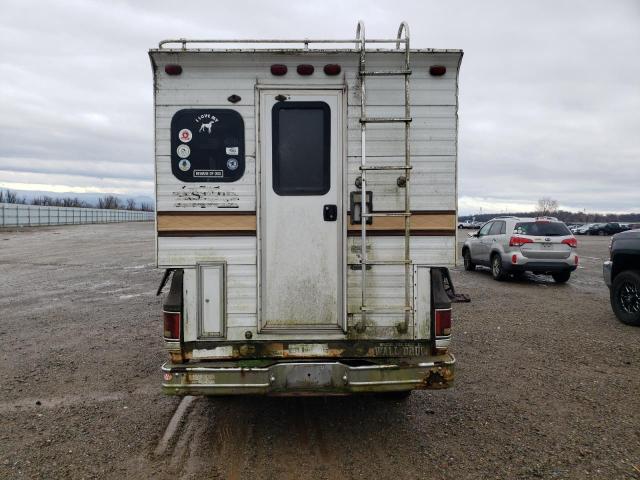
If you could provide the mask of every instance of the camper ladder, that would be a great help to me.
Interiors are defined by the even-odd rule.
[[[411,74],[410,60],[409,27],[404,21],[400,24],[396,40],[388,41],[396,44],[396,49],[400,51],[400,45],[404,44],[404,65],[402,69],[377,71],[366,69],[366,44],[364,23],[360,21],[357,26],[356,45],[360,50],[359,67],[359,79],[361,103],[361,115],[360,119],[361,133],[360,195],[361,203],[361,303],[360,307],[361,317],[360,323],[355,326],[358,331],[366,329],[366,313],[379,312],[403,312],[404,320],[398,327],[399,333],[406,333],[413,316],[412,299],[412,269],[410,253],[410,180],[411,162],[409,137],[411,120],[409,79]],[[387,165],[367,166],[366,155],[366,128],[368,123],[404,123],[404,165]],[[404,304],[402,308],[371,308],[367,306],[367,269],[369,265],[404,265]],[[402,217],[404,224],[404,256],[399,260],[369,261],[366,248],[367,232],[367,219],[373,220],[379,217]],[[404,117],[367,117],[366,78],[369,76],[404,76]],[[366,178],[369,171],[387,172],[400,171],[402,176],[396,178],[397,187],[404,188],[404,212],[382,212],[374,213],[367,210]]]

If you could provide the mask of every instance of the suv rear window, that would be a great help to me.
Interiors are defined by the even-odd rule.
[[[515,225],[514,230],[515,234],[535,236],[567,236],[572,234],[563,222],[520,222]]]

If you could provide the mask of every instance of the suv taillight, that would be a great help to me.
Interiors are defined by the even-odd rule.
[[[181,316],[179,312],[173,312],[163,311],[163,315],[164,331],[163,335],[165,340],[180,341],[180,330]]]
[[[449,336],[451,333],[451,329],[452,313],[451,308],[447,309],[435,309],[435,333],[436,337],[440,337]]]
[[[564,244],[566,244],[573,248],[577,248],[577,239],[573,237],[571,238],[569,238],[562,240],[563,245]]]
[[[533,243],[533,240],[532,240],[528,238],[517,236],[511,236],[510,240],[509,245],[513,247],[514,246],[519,247],[527,243]]]

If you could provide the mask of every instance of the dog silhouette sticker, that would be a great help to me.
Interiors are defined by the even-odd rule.
[[[206,129],[209,134],[213,133],[212,132],[212,128],[214,123],[216,123],[216,120],[211,120],[210,122],[206,123],[202,123],[200,126],[199,132],[202,133]]]

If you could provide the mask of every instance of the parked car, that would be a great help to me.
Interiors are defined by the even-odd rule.
[[[613,235],[625,231],[625,228],[620,225],[621,224],[614,222],[609,223],[603,223],[595,224],[589,228],[588,233],[590,235],[598,235],[602,236],[607,235]]]
[[[478,229],[482,224],[482,223],[471,220],[467,220],[463,222],[458,222],[457,228],[460,229]]]
[[[618,319],[627,324],[640,326],[640,229],[634,229],[617,234],[612,237],[610,245],[610,259],[603,264],[603,274],[605,282],[610,290],[610,302],[613,310]]]
[[[563,222],[551,217],[526,218],[510,217],[497,217],[484,224],[481,229],[466,240],[462,248],[465,270],[472,271],[478,264],[490,267],[494,279],[503,280],[511,273],[521,273],[527,271],[540,274],[550,274],[556,282],[563,283],[569,280],[571,274],[578,266],[577,240]]]
[[[586,235],[591,227],[592,226],[596,224],[591,223],[587,223],[575,228],[576,229],[572,232],[575,234],[580,235]]]

